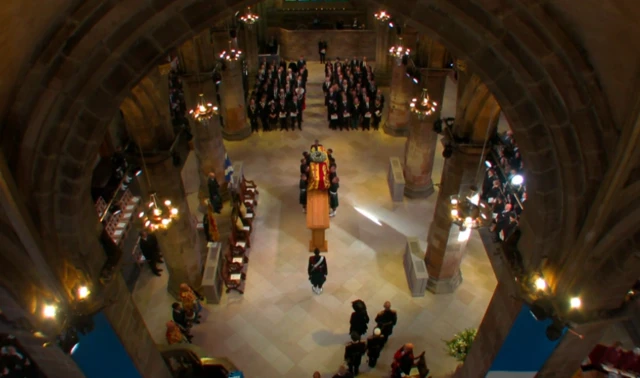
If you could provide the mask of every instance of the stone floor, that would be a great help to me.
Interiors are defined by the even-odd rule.
[[[330,131],[327,127],[321,92],[322,67],[311,62],[307,106],[303,131],[259,133],[242,142],[226,142],[231,161],[243,161],[246,177],[256,182],[261,190],[245,293],[225,295],[220,305],[207,305],[203,323],[193,328],[194,342],[213,356],[226,356],[235,361],[248,378],[309,377],[317,370],[329,378],[343,361],[343,345],[347,342],[352,300],[361,299],[367,303],[372,319],[388,299],[399,314],[398,324],[375,369],[371,370],[363,363],[361,377],[387,377],[392,355],[404,342],[413,342],[418,352],[425,351],[434,378],[442,377],[455,369],[457,362],[446,355],[443,341],[462,329],[479,325],[496,284],[496,280],[480,240],[475,235],[471,238],[462,268],[464,282],[454,294],[412,298],[409,292],[402,263],[406,237],[417,237],[424,242],[433,212],[436,194],[424,200],[406,200],[402,203],[392,203],[386,179],[389,157],[403,155],[405,139],[389,137],[381,131]],[[306,273],[310,232],[305,228],[305,217],[298,203],[298,173],[301,154],[316,138],[334,151],[341,180],[340,207],[327,232],[329,251],[327,255],[329,274],[322,296],[313,295]],[[171,318],[170,305],[172,300],[166,291],[166,275],[158,279],[145,269],[136,287],[134,297],[155,340],[164,344],[164,323]],[[454,82],[448,82],[442,116],[453,116],[456,88]],[[185,169],[187,192],[195,192],[194,160],[190,158]],[[433,182],[439,182],[443,160],[438,152]],[[196,194],[189,196],[195,213],[197,206]]]

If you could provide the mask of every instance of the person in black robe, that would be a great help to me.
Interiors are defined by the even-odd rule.
[[[376,98],[375,103],[373,109],[373,120],[372,122],[374,130],[378,130],[381,122],[382,116],[382,110],[383,110],[381,102],[377,99]]]
[[[355,378],[359,373],[359,369],[361,362],[362,357],[366,351],[366,346],[365,342],[361,341],[361,336],[356,332],[352,332],[350,336],[352,341],[346,344],[345,348],[344,359],[347,363],[350,372]]]
[[[219,184],[217,181],[216,176],[214,172],[209,172],[209,178],[207,184],[208,184],[209,198],[210,203],[212,206],[215,213],[220,214],[223,206],[222,199],[219,192],[220,188]]]
[[[326,260],[325,256],[321,256],[318,247],[314,251],[314,255],[309,258],[308,271],[309,279],[312,285],[312,291],[317,294],[321,294],[323,290],[322,287],[326,280],[326,276],[328,275],[328,269]]]
[[[145,231],[141,231],[140,234],[139,247],[141,251],[153,273],[157,276],[161,276],[161,272],[164,270],[158,268],[157,264],[164,262],[161,255],[157,239],[155,235],[149,234]]]
[[[249,106],[247,108],[247,115],[250,121],[252,132],[258,132],[258,121],[259,111],[254,98],[252,98],[251,97]]]
[[[361,336],[367,333],[368,325],[370,319],[367,312],[365,303],[361,300],[357,300],[352,303],[352,307],[355,311],[351,314],[350,323],[350,328],[349,332],[350,334],[354,332],[358,333]]]
[[[387,301],[383,305],[384,309],[378,313],[375,319],[377,326],[381,331],[383,339],[384,340],[383,345],[386,343],[389,337],[392,333],[393,329],[397,322],[397,315],[396,311],[391,309],[391,305],[389,301]]]
[[[384,338],[379,328],[375,328],[372,336],[367,339],[367,346],[368,366],[372,368],[376,366],[377,361],[384,346],[385,342]]]
[[[307,199],[307,192],[308,184],[307,177],[306,173],[301,173],[301,176],[299,184],[300,193],[299,196],[299,202],[303,209],[303,213],[306,213]],[[304,168],[305,166],[305,172],[308,167],[305,163]],[[301,169],[302,171],[302,167],[301,165]]]
[[[340,122],[339,119],[339,112],[338,107],[335,101],[334,100],[330,100],[329,107],[328,106],[329,121],[329,125],[330,129],[335,130],[337,129]]]

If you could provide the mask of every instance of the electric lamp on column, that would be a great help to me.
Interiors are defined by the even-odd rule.
[[[212,118],[213,116],[218,114],[218,107],[212,104],[205,101],[203,94],[199,94],[199,99],[197,104],[195,108],[190,110],[189,113],[195,121],[201,122],[205,122]]]
[[[420,99],[413,98],[410,103],[410,111],[417,115],[418,119],[422,121],[435,112],[438,104],[434,101],[429,98],[428,90],[423,87],[422,92]]]

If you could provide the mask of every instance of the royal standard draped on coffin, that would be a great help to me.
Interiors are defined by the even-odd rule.
[[[310,168],[310,174],[308,188],[310,190],[328,190],[330,185],[328,161],[325,149],[321,145],[313,148],[310,152],[311,157]]]

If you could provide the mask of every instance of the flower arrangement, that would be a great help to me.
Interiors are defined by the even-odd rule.
[[[327,160],[327,156],[326,152],[318,150],[313,150],[310,154],[311,161],[317,163],[321,163],[326,161]]]
[[[461,332],[454,335],[454,337],[450,340],[443,340],[446,345],[448,354],[452,357],[456,358],[457,361],[464,362],[468,353],[470,350],[477,333],[477,329],[466,329]]]

